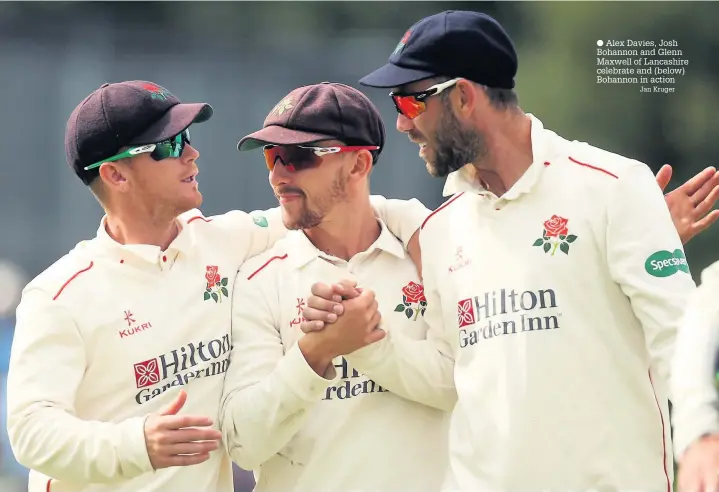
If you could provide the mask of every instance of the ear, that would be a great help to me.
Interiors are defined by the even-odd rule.
[[[373,159],[369,150],[363,150],[358,151],[349,174],[350,179],[355,179],[357,180],[366,178],[371,173],[373,166]]]
[[[481,90],[478,86],[469,81],[461,78],[456,85],[456,89],[451,96],[455,99],[455,107],[460,116],[468,116],[472,114],[484,95],[480,94]]]
[[[127,184],[127,170],[125,166],[119,162],[104,162],[99,168],[99,174],[104,183],[107,188],[123,191]]]

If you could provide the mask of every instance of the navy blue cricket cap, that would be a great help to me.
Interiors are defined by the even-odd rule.
[[[511,89],[515,86],[514,78],[517,71],[517,55],[512,41],[499,23],[490,16],[479,12],[450,10],[424,18],[413,25],[404,35],[389,58],[389,63],[362,78],[360,84],[371,87],[390,88],[437,76],[460,77],[489,87]]]
[[[127,81],[115,83],[104,84],[84,99],[73,111],[66,124],[65,143],[67,162],[81,180],[87,185],[99,174],[98,169],[84,170],[85,167],[113,156],[123,147],[158,143],[177,135],[193,124],[209,120],[213,113],[212,107],[205,103],[183,103],[166,89],[152,82],[144,81]]]

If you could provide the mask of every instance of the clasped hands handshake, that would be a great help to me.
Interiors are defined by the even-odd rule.
[[[331,285],[319,282],[312,284],[311,295],[307,300],[307,306],[303,312],[303,321],[299,327],[306,334],[305,338],[315,339],[317,344],[323,346],[331,358],[351,353],[384,338],[387,333],[379,327],[381,318],[374,292],[370,290],[357,288],[354,281],[344,280]]]

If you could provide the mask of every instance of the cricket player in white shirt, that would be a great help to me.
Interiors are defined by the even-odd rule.
[[[426,304],[417,270],[400,243],[372,213],[369,198],[369,176],[385,144],[385,130],[378,110],[362,92],[343,84],[324,83],[293,89],[269,114],[262,129],[240,140],[240,151],[263,147],[271,184],[282,208],[284,224],[292,231],[269,250],[242,265],[234,289],[231,363],[226,376],[221,425],[231,458],[244,468],[255,471],[258,492],[354,491],[358,492],[437,491],[447,467],[446,436],[447,415],[457,399],[451,378],[445,387],[438,381],[410,381],[397,377],[370,380],[348,356],[385,334],[384,330],[355,330],[355,336],[343,337],[344,324],[376,327],[379,321],[378,308],[385,312],[383,323],[386,329],[401,331],[408,340],[426,339]],[[300,328],[302,310],[314,281],[334,282],[347,277],[370,289],[348,304],[342,320],[323,332],[304,336]]]
[[[661,192],[647,165],[579,142],[571,142],[544,128],[538,118],[521,112],[513,89],[518,60],[511,40],[494,18],[476,12],[448,11],[420,20],[405,33],[386,65],[359,81],[368,86],[392,88],[391,95],[398,113],[397,128],[420,146],[420,154],[432,176],[448,176],[444,192],[450,198],[423,223],[421,234],[423,279],[430,327],[427,340],[410,344],[395,330],[362,351],[362,370],[370,378],[401,377],[407,386],[432,379],[445,387],[453,378],[458,394],[450,425],[450,471],[443,487],[445,491],[514,491],[672,490],[673,472],[668,406],[669,365],[683,308],[694,288],[682,245]],[[317,329],[335,307],[325,286],[314,286],[304,330]],[[334,287],[335,294],[351,295],[350,290]]]
[[[213,109],[207,104],[184,104],[164,88],[149,81],[132,81],[103,85],[75,108],[66,127],[66,149],[69,165],[96,196],[106,212],[95,238],[81,243],[27,285],[19,306],[8,379],[8,434],[18,462],[31,469],[28,489],[33,492],[233,491],[231,467],[217,424],[224,375],[229,365],[231,308],[235,273],[246,259],[265,250],[286,233],[279,208],[253,216],[240,211],[205,218],[197,208],[203,200],[197,182],[199,152],[190,144],[189,126],[210,119]],[[428,212],[417,201],[391,203],[381,197],[372,197],[374,207],[407,244]],[[390,207],[399,225],[386,216]]]
[[[688,304],[677,339],[672,372],[673,415],[675,456],[679,464],[678,483],[679,490],[685,492],[714,492],[719,490],[719,394],[717,390],[717,359],[719,352],[719,261],[704,269],[701,275],[701,283]]]

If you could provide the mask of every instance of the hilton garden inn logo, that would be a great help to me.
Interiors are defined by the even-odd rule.
[[[557,311],[558,303],[553,289],[541,289],[534,291],[530,290],[517,292],[514,288],[510,290],[505,288],[458,301],[457,308],[459,332],[459,347],[463,348],[478,343],[481,339],[488,340],[500,336],[539,331],[549,331],[560,328],[559,320],[561,313]]]
[[[230,363],[229,355],[232,347],[229,334],[225,334],[220,338],[192,342],[186,345],[170,351],[157,357],[134,364],[134,373],[136,385],[138,391],[135,397],[136,403],[140,405],[160,395],[172,387],[190,384],[194,379],[198,379],[216,376],[224,376]]]

